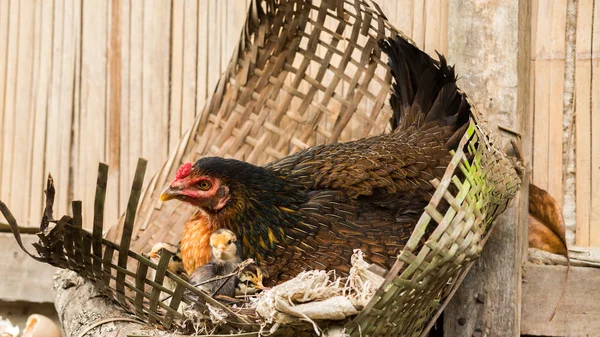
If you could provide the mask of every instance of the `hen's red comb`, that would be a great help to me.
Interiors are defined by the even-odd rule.
[[[192,164],[190,163],[185,163],[179,168],[176,174],[176,179],[181,179],[187,177],[191,172]]]

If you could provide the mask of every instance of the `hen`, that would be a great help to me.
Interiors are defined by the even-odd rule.
[[[209,157],[181,166],[175,179],[161,195],[161,200],[178,199],[196,206],[199,212],[186,224],[181,242],[182,258],[188,273],[210,260],[209,236],[219,228],[231,229],[241,240],[242,258],[254,258],[266,273],[269,285],[289,279],[305,269],[334,269],[344,274],[349,271],[352,251],[360,247],[367,259],[389,269],[413,230],[415,224],[434,191],[430,181],[442,176],[451,158],[450,150],[456,147],[467,126],[470,114],[470,106],[463,94],[457,89],[454,68],[448,66],[443,55],[436,61],[402,38],[380,41],[380,48],[387,54],[395,82],[390,102],[393,112],[391,133],[349,142],[316,146],[260,167],[238,160]]]

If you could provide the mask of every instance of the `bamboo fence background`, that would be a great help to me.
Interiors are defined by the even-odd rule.
[[[600,246],[600,167],[600,3],[593,0],[534,0],[532,4],[531,75],[531,121],[532,167],[533,183],[549,192],[564,206],[563,213],[567,227],[567,241],[582,246]],[[574,16],[569,15],[569,6],[577,12]]]
[[[212,92],[237,43],[249,0],[148,0],[144,1],[118,0],[0,0],[0,199],[6,201],[22,225],[37,224],[42,213],[43,187],[47,172],[52,172],[60,189],[56,201],[57,213],[68,213],[71,200],[93,200],[98,161],[110,164],[106,212],[107,219],[116,219],[124,211],[138,156],[147,158],[149,175],[157,171],[204,105],[206,97]],[[600,5],[593,0],[533,0],[532,5],[532,85],[531,89],[532,153],[531,161],[533,182],[548,191],[564,204],[569,241],[582,245],[600,246],[600,140],[600,62]],[[386,0],[379,3],[389,20],[427,52],[447,53],[448,17],[448,0]],[[91,224],[92,205],[84,204],[84,224]],[[568,7],[574,5],[577,11],[574,22],[569,22]],[[568,36],[569,24],[574,25],[575,43]]]
[[[48,171],[53,174],[58,190],[55,207],[58,214],[70,213],[71,200],[93,200],[98,164],[101,160],[110,166],[106,203],[106,219],[116,219],[125,209],[138,156],[148,159],[148,171],[150,175],[157,171],[203,107],[236,47],[249,4],[249,0],[147,0],[143,1],[95,0],[0,0],[0,131],[0,199],[6,202],[22,226],[36,225],[41,217],[44,197],[42,191]],[[418,45],[430,53],[447,51],[447,18],[448,0],[434,1],[406,0],[394,1],[381,1],[382,10],[394,25],[413,38]],[[85,203],[83,211],[83,223],[89,225],[93,216],[93,204]],[[350,139],[353,134],[344,134],[341,138]],[[7,222],[0,215],[0,222]]]

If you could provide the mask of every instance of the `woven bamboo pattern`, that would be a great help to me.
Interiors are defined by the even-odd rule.
[[[258,334],[259,325],[251,314],[235,312],[196,289],[185,280],[167,271],[168,254],[164,254],[157,265],[140,255],[157,242],[178,242],[185,223],[194,211],[184,203],[158,203],[158,195],[181,164],[209,155],[235,158],[257,164],[262,164],[316,144],[347,140],[352,136],[364,137],[385,132],[391,112],[387,100],[390,92],[391,74],[377,45],[379,39],[403,34],[390,25],[375,2],[364,0],[332,1],[256,0],[252,2],[240,42],[227,70],[222,76],[211,99],[160,172],[153,176],[146,189],[141,191],[146,162],[141,159],[136,173],[126,214],[102,237],[105,222],[102,216],[106,188],[107,166],[100,164],[92,234],[81,229],[81,202],[73,202],[73,217],[65,216],[55,222],[52,215],[52,184],[49,180],[46,210],[42,222],[38,255],[30,254],[36,259],[74,270],[100,287],[105,294],[146,322],[161,322],[168,330],[181,315],[177,310],[181,303],[191,303],[183,294],[187,289],[207,303],[228,312],[228,323],[220,328],[219,333],[243,331]],[[433,180],[436,191],[417,224],[412,235],[376,294],[358,316],[344,323],[349,335],[424,336],[464,277],[481,250],[492,224],[521,186],[516,164],[496,147],[498,143],[477,112],[473,111],[471,122],[441,180]],[[312,329],[294,326],[279,328],[277,335],[313,334]],[[18,227],[5,204],[0,202],[0,209],[14,229]],[[161,285],[166,277],[175,280],[177,287],[171,292]],[[426,228],[435,228],[422,248],[420,244]],[[158,299],[165,293],[173,296],[168,305]],[[441,214],[442,202],[451,206]],[[310,76],[307,69],[317,69],[315,76]],[[147,277],[154,270],[155,277]]]
[[[222,75],[211,98],[176,150],[158,173],[153,177],[144,193],[134,228],[132,247],[137,251],[146,251],[158,241],[178,243],[183,227],[195,210],[186,205],[157,202],[160,191],[167,186],[180,164],[211,155],[233,158],[260,165],[317,144],[337,142],[379,134],[386,130],[391,111],[387,101],[390,93],[391,73],[376,42],[384,37],[400,34],[387,20],[376,3],[370,0],[336,1],[258,0],[252,1],[239,43],[226,70]],[[120,236],[124,218],[110,231],[105,238],[115,240]]]

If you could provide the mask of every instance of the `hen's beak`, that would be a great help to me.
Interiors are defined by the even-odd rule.
[[[170,188],[172,187],[167,187],[161,194],[159,198],[161,202],[164,202],[169,200],[174,199],[178,196],[178,191],[175,189]]]

